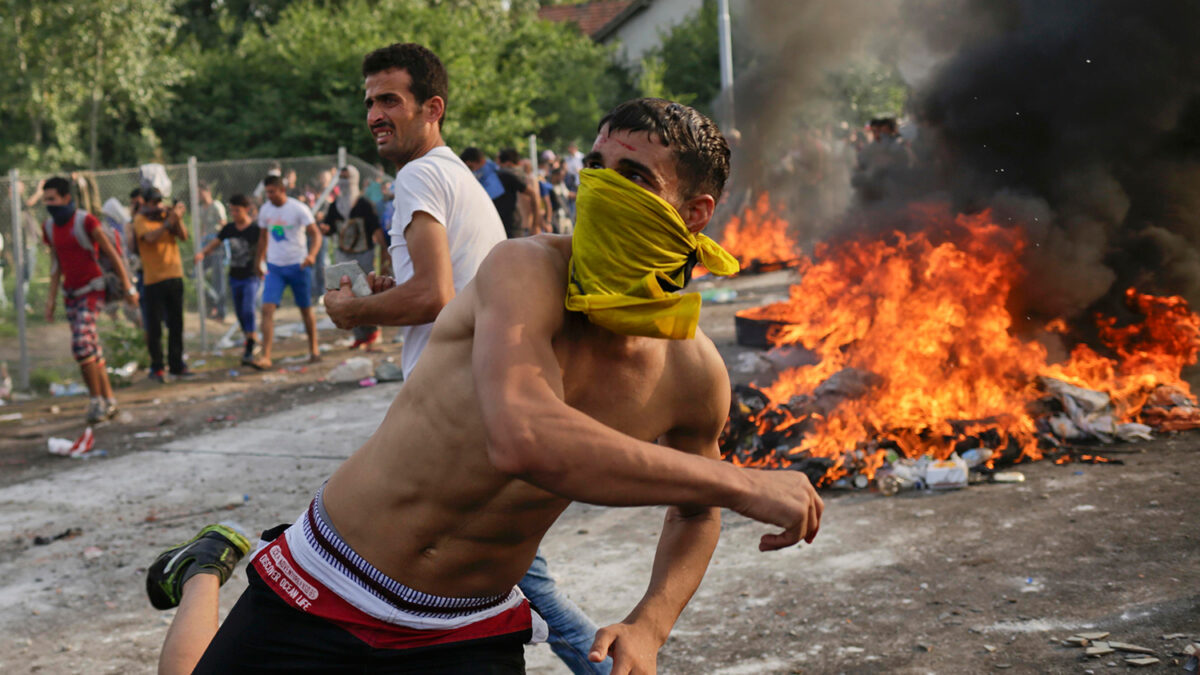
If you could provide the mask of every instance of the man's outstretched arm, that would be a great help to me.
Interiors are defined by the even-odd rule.
[[[568,499],[607,506],[682,505],[727,507],[759,521],[784,527],[784,533],[764,536],[759,547],[765,550],[785,547],[816,535],[819,498],[800,472],[773,472],[739,469],[716,459],[690,455],[629,437],[568,406],[563,400],[563,382],[551,341],[562,322],[566,271],[560,254],[535,241],[513,241],[495,248],[474,279],[476,298],[472,368],[488,440],[488,457],[498,469]]]

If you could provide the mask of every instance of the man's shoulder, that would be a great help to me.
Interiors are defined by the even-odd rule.
[[[687,340],[671,340],[669,348],[671,371],[680,392],[685,394],[689,400],[694,401],[698,398],[716,401],[725,400],[721,405],[727,405],[727,399],[721,399],[722,395],[727,396],[729,389],[729,378],[723,359],[716,345],[701,329],[697,328],[695,338]]]
[[[561,279],[561,285],[565,289],[568,262],[570,258],[570,236],[545,234],[517,239],[504,240],[493,247],[479,270],[480,275],[485,277],[492,274],[501,274],[510,279],[515,278],[551,283]]]
[[[411,176],[427,176],[444,172],[451,171],[456,168],[461,167],[464,172],[470,174],[470,170],[461,161],[447,146],[437,146],[422,156],[408,162],[397,171],[396,180],[400,181]]]

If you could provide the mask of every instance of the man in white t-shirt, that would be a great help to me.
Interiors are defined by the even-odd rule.
[[[482,186],[458,156],[444,144],[440,133],[448,81],[435,55],[415,45],[399,45],[370,54],[364,63],[368,125],[375,138],[380,155],[400,167],[393,185],[394,211],[388,234],[395,279],[371,277],[374,295],[358,298],[350,292],[347,278],[341,289],[328,292],[324,304],[329,317],[342,329],[367,324],[400,326],[404,342],[401,363],[405,378],[410,374],[429,338],[434,319],[459,290],[465,287],[493,246],[506,239],[497,211]]]
[[[283,178],[269,174],[263,181],[267,199],[260,209],[258,222],[266,238],[267,246],[259,248],[259,266],[265,254],[267,273],[264,281],[262,315],[263,349],[261,358],[254,364],[261,368],[270,367],[274,329],[273,323],[275,310],[280,303],[285,288],[291,288],[295,303],[300,309],[309,343],[310,362],[320,361],[311,291],[313,282],[312,269],[319,251],[322,237],[311,210],[301,202],[287,196]]]

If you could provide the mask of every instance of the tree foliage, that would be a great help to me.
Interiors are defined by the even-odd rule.
[[[341,145],[368,158],[376,153],[363,121],[361,59],[370,50],[399,40],[426,43],[445,60],[452,86],[444,134],[451,145],[477,144],[491,149],[520,144],[529,133],[536,133],[543,144],[587,138],[601,113],[629,92],[621,70],[612,66],[609,50],[595,44],[573,26],[539,21],[535,14],[541,0],[174,0],[0,0],[0,105],[0,167],[49,170],[131,165],[152,159],[175,162],[193,154],[204,159],[324,154]]]
[[[155,0],[0,0],[0,71],[6,74],[0,81],[0,165],[23,167],[97,166],[114,161],[128,161],[156,146],[152,125],[167,109],[170,87],[184,73],[169,49],[179,22],[169,6]]]
[[[609,53],[569,26],[539,21],[533,11],[516,11],[498,3],[424,2],[413,0],[347,0],[337,3],[295,1],[261,31],[246,31],[235,44],[225,49],[193,50],[188,60],[193,74],[176,87],[176,98],[187,105],[178,107],[159,129],[170,155],[178,157],[193,154],[202,157],[292,156],[309,153],[326,153],[343,144],[353,153],[371,158],[375,153],[362,110],[361,58],[372,49],[401,40],[425,44],[441,56],[450,75],[450,91],[444,135],[452,146],[479,145],[491,148],[519,144],[527,134],[536,133],[545,143],[585,135],[611,101],[617,80],[609,66]]]
[[[720,68],[716,1],[705,0],[701,7],[682,21],[663,33],[660,45],[649,52],[643,60],[638,85],[642,95],[667,98],[687,104],[712,117],[714,102],[720,92]]]
[[[908,87],[894,66],[870,57],[861,57],[827,75],[824,99],[837,103],[834,113],[839,119],[861,125],[878,116],[899,116],[904,112],[909,92]]]

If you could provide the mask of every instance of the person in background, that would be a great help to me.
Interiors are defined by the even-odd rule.
[[[265,187],[265,181],[260,181],[252,193],[253,197],[257,204],[262,204],[266,198]],[[283,177],[283,171],[280,163],[275,161],[270,164],[267,174],[269,176]],[[285,182],[285,190],[287,189]]]
[[[382,229],[384,230],[385,242],[388,236],[387,231],[392,221],[395,209],[393,183],[390,177],[386,180],[381,176],[384,201],[378,212]],[[395,277],[393,266],[392,259],[389,253],[389,245],[380,247],[379,271],[382,276]],[[397,332],[396,341],[402,341],[401,334]]]
[[[199,252],[195,254],[194,261],[198,263],[210,254],[223,249],[226,244],[229,248],[229,283],[234,311],[244,336],[244,348],[242,364],[257,367],[253,354],[256,344],[255,305],[263,272],[255,263],[260,257],[260,249],[266,246],[266,240],[252,214],[252,202],[245,195],[237,194],[230,199],[230,210],[233,220],[222,225],[213,239]]]
[[[299,198],[303,192],[299,184],[296,170],[289,167],[283,174],[287,195],[293,198]]]
[[[309,344],[309,360],[314,363],[320,360],[317,338],[315,314],[312,304],[312,269],[322,244],[322,236],[315,223],[312,211],[298,200],[288,197],[281,176],[268,176],[263,180],[268,201],[260,209],[258,223],[267,242],[265,247],[260,247],[256,267],[265,259],[267,264],[267,274],[264,281],[262,313],[262,356],[257,362],[262,369],[272,365],[272,345],[274,333],[274,313],[281,301],[285,288],[291,288],[294,300],[301,313]]]
[[[142,188],[138,187],[133,189],[130,194],[128,207],[131,219],[130,223],[123,232],[123,249],[125,254],[127,269],[137,290],[139,297],[140,325],[145,339],[145,328],[147,324],[147,315],[144,290],[144,281],[141,260],[138,250],[137,239],[134,229],[133,223],[144,204]]]
[[[384,185],[386,181],[386,176],[383,172],[382,166],[376,164],[375,168],[378,172],[377,177],[368,181],[363,190],[363,194],[375,209],[375,213],[379,214],[382,208]]]
[[[571,234],[573,227],[573,222],[570,215],[570,205],[574,201],[576,193],[569,190],[565,184],[566,168],[560,164],[551,169],[549,175],[549,182],[551,186],[549,197],[549,221],[553,232],[557,234]]]
[[[497,172],[505,191],[493,200],[509,239],[522,236],[522,229],[527,226],[531,228],[536,226],[540,229],[541,215],[537,208],[539,202],[537,189],[520,167],[520,156],[514,148],[506,148],[498,154],[499,167]],[[518,207],[519,201],[527,204],[527,212],[533,218],[531,223],[522,222],[519,216]]]
[[[468,147],[460,154],[460,158],[468,167],[479,181],[490,199],[495,200],[505,193],[505,187],[498,174],[498,167],[482,150],[476,147]]]
[[[547,150],[541,154],[543,158],[534,177],[538,183],[538,193],[541,202],[539,206],[544,215],[542,233],[554,233],[553,212],[551,194],[553,187],[549,180],[549,173],[560,163],[551,151]]]
[[[385,242],[378,217],[369,199],[359,195],[359,172],[355,167],[348,165],[341,169],[337,189],[337,196],[325,214],[323,221],[323,233],[336,236],[337,245],[334,251],[334,263],[356,262],[364,273],[375,273],[375,245],[384,246]],[[362,347],[369,349],[380,339],[379,326],[366,324],[353,327],[354,341],[350,348],[355,349]],[[323,274],[319,279],[323,283]]]
[[[104,301],[106,293],[104,274],[99,263],[99,255],[107,257],[116,273],[128,302],[136,307],[139,295],[131,284],[124,262],[97,219],[91,214],[78,210],[72,198],[68,178],[55,177],[44,182],[42,198],[50,217],[45,224],[42,239],[51,250],[52,270],[45,317],[48,324],[53,320],[57,292],[61,280],[66,314],[71,327],[71,348],[90,396],[87,423],[96,423],[113,417],[118,411],[116,398],[109,380],[96,325],[96,317]],[[88,238],[80,242],[80,231]]]
[[[315,214],[318,224],[318,230],[324,235],[317,246],[318,250],[312,270],[313,282],[310,288],[313,304],[323,304],[324,286],[324,272],[328,259],[329,232],[324,229],[323,218],[329,201],[318,204],[317,201],[338,175],[336,167],[319,172],[318,178],[308,202],[309,207]],[[326,199],[331,201],[337,197],[339,188],[335,185]]]
[[[563,165],[565,170],[564,181],[568,189],[573,192],[577,191],[579,182],[579,174],[583,167],[584,154],[580,152],[576,143],[572,142],[567,145],[566,150],[562,158]]]
[[[205,275],[212,288],[205,290],[211,303],[209,309],[209,318],[223,320],[226,314],[227,292],[225,277],[226,253],[224,246],[217,246],[205,260]],[[225,207],[220,201],[214,199],[211,189],[207,183],[200,182],[198,186],[199,207],[198,214],[201,236],[201,242],[205,246],[216,239],[218,233],[228,220]]]
[[[194,375],[183,359],[184,299],[183,271],[179,243],[188,239],[188,233],[181,220],[186,208],[182,202],[175,202],[171,209],[164,208],[162,192],[152,187],[143,191],[143,203],[132,224],[141,261],[145,294],[145,329],[147,346],[150,356],[150,379],[161,383],[166,381],[162,349],[162,326],[165,320],[167,328],[167,364],[171,377],[189,379]]]
[[[25,248],[23,262],[23,275],[24,295],[28,304],[29,296],[29,284],[35,275],[38,262],[37,255],[38,243],[41,239],[40,228],[38,220],[34,213],[34,208],[42,198],[44,181],[39,182],[30,197],[24,200],[24,208],[22,212],[22,221],[26,228],[23,239],[23,243]],[[23,194],[23,186],[18,183],[19,188],[18,195]],[[26,309],[27,313],[33,310],[27,305]]]
[[[521,158],[518,163],[518,169],[524,176],[527,184],[532,190],[531,194],[522,194],[518,202],[523,234],[529,236],[543,233],[548,231],[547,216],[543,199],[548,192],[548,186],[543,186],[540,177],[535,170],[530,158]]]

